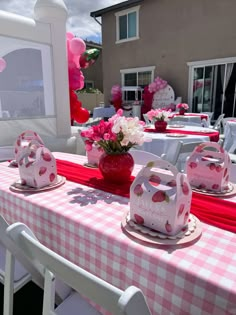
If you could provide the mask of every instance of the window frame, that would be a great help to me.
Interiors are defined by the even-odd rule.
[[[121,43],[129,41],[131,41],[139,39],[139,15],[140,5],[124,10],[120,11],[116,13],[115,12],[116,22],[116,43]],[[128,16],[129,13],[133,13],[135,12],[136,14],[136,36],[130,37],[128,37],[124,39],[118,39],[120,38],[119,25],[120,27],[119,18],[120,16],[124,16],[124,15]]]
[[[94,81],[92,80],[86,80],[84,81],[85,85],[84,83],[85,86],[84,89],[91,88],[93,89],[94,87]],[[87,87],[87,84],[91,84],[92,86],[91,87]]]
[[[132,73],[136,73],[136,75],[137,77],[139,72],[140,73],[150,71],[151,73],[151,78],[150,83],[154,81],[154,72],[156,67],[154,66],[150,66],[146,67],[141,67],[137,68],[123,69],[120,70],[121,76],[121,83],[122,87],[126,86],[124,85],[125,81],[124,82],[125,74]],[[130,87],[132,91],[132,88],[134,91],[135,86]],[[136,86],[137,88],[138,86],[138,85]]]
[[[191,111],[193,106],[192,102],[193,96],[193,83],[194,79],[193,77],[195,68],[199,68],[203,67],[220,65],[232,63],[236,63],[236,57],[226,57],[228,58],[223,58],[213,59],[198,61],[187,62],[187,66],[189,67],[188,82],[188,103],[190,106]],[[222,108],[223,110],[223,105]]]
[[[138,76],[138,73],[143,72],[145,72],[150,71],[151,73],[151,81],[150,83],[154,81],[154,72],[156,67],[154,66],[149,66],[145,67],[140,67],[136,68],[122,69],[120,70],[121,78],[121,82],[122,86],[126,86],[124,84],[124,78],[125,74],[132,73],[136,73]]]

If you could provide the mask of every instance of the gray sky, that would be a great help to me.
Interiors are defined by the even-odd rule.
[[[64,0],[67,7],[69,13],[69,17],[67,23],[67,30],[71,32],[75,35],[83,39],[92,40],[96,42],[101,42],[101,27],[94,19],[90,17],[90,12],[98,10],[103,8],[109,6],[125,1],[123,0]],[[8,11],[14,13],[25,16],[29,17],[33,17],[33,10],[36,0],[0,0],[0,10]]]

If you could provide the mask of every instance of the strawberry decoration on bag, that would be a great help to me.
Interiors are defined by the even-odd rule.
[[[44,145],[43,141],[39,135],[35,132],[31,130],[26,130],[18,136],[16,140],[14,145],[15,149],[14,148],[15,155],[15,159],[17,163],[18,163],[21,157],[23,150],[28,147],[29,143],[32,141],[34,141],[40,145]]]
[[[192,191],[187,178],[185,174],[178,172],[177,168],[168,162],[160,159],[149,162],[138,174],[132,184],[130,190],[130,218],[136,223],[168,235],[175,235],[183,229],[188,222],[192,195]]]
[[[31,187],[40,188],[57,183],[57,174],[56,161],[54,157],[48,148],[42,146],[36,145],[33,141],[29,143],[28,147],[24,148],[22,153],[21,158],[18,163],[19,171],[21,180],[21,184],[26,185]]]

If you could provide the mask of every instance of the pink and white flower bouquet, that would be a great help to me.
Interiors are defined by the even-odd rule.
[[[189,107],[188,104],[184,103],[181,103],[177,104],[176,108],[178,109],[182,109],[186,111],[190,108]]]
[[[147,116],[149,120],[153,122],[158,121],[168,121],[169,119],[170,113],[171,115],[171,110],[157,109],[153,109],[148,112],[147,111]]]
[[[144,128],[145,123],[137,118],[139,117],[126,117],[122,116],[124,110],[119,109],[115,115],[111,117],[108,121],[102,121],[97,125],[93,126],[88,129],[81,132],[81,136],[82,136],[88,139],[85,142],[86,150],[88,151],[92,149],[93,144],[95,144],[99,147],[103,149],[106,153],[111,154],[123,153],[128,152],[130,148],[134,147],[136,145],[142,145],[146,141],[150,141],[149,137],[145,137]]]

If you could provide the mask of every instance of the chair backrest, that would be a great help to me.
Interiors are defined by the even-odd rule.
[[[209,122],[211,122],[214,112],[202,112],[199,114],[204,114],[208,115],[209,119]]]
[[[13,311],[13,294],[23,287],[27,283],[31,280],[37,284],[42,289],[44,285],[44,280],[43,271],[39,271],[31,261],[22,253],[21,249],[12,242],[6,234],[6,229],[10,226],[0,214],[0,280],[4,285],[4,315],[11,315]],[[57,304],[61,303],[71,292],[71,288],[63,283],[58,279],[56,279],[56,290],[55,299]]]
[[[179,171],[182,172],[185,170],[185,165],[188,158],[195,148],[197,146],[203,142],[201,141],[191,142],[187,142],[179,141],[177,148],[173,157],[172,164],[176,166]]]
[[[7,232],[8,237],[11,239],[39,271],[43,270],[45,278],[44,293],[44,302],[43,309],[48,311],[43,314],[53,314],[54,304],[48,296],[52,297],[53,287],[53,275],[57,276],[76,291],[90,300],[99,305],[113,314],[128,315],[151,315],[144,296],[141,290],[133,286],[128,287],[125,291],[121,290],[88,272],[62,257],[40,243],[29,228],[25,225],[21,223],[16,223],[8,227]]]
[[[213,129],[215,129],[219,131],[221,130],[221,124],[223,119],[225,115],[224,113],[220,115],[219,115],[213,126]]]
[[[160,159],[160,157],[150,152],[145,151],[141,150],[139,150],[131,149],[129,152],[132,156],[134,160],[135,164],[146,165],[148,162],[153,161]]]
[[[146,125],[150,125],[151,123],[147,115],[148,114],[143,114],[144,122],[145,120]]]
[[[116,112],[114,106],[109,106],[111,107],[95,107],[93,110],[93,119],[98,118],[109,118],[113,116]]]

